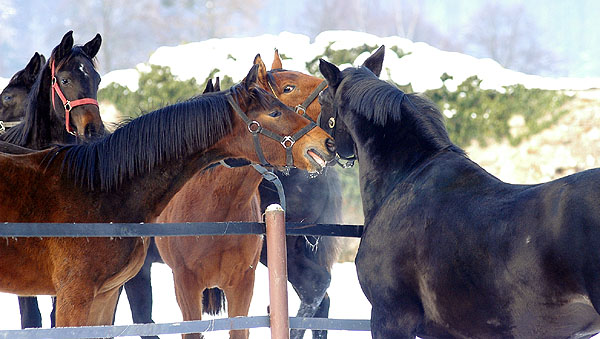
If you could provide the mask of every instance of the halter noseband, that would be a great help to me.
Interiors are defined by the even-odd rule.
[[[229,103],[234,110],[247,125],[248,129],[253,134],[253,140],[256,152],[262,166],[271,166],[264,156],[261,145],[260,146],[259,134],[262,134],[267,137],[277,141],[283,146],[286,151],[286,168],[293,168],[293,159],[292,148],[296,141],[306,134],[316,126],[316,123],[312,121],[307,125],[291,136],[282,136],[263,128],[258,121],[250,119],[241,109],[233,97],[230,90],[226,95]]]
[[[55,61],[56,60],[52,59],[51,66],[51,79],[52,84],[51,88],[52,106],[56,110],[55,106],[54,93],[56,92],[61,100],[65,111],[65,123],[66,131],[73,135],[77,134],[71,129],[70,124],[70,112],[73,108],[78,106],[91,104],[99,107],[97,100],[92,98],[86,98],[69,101],[65,96],[59,86],[55,74]]]

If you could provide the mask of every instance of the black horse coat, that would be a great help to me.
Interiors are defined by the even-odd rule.
[[[377,52],[366,61],[364,67],[347,69],[341,72],[337,67],[321,60],[321,70],[330,86],[321,96],[322,114],[321,123],[335,121],[332,131],[339,152],[344,156],[356,155],[359,160],[361,193],[365,217],[365,229],[356,259],[359,282],[372,307],[371,327],[373,338],[449,337],[468,338],[587,338],[600,331],[600,249],[597,243],[600,238],[600,170],[589,170],[547,183],[536,185],[513,185],[502,182],[473,162],[449,140],[440,112],[427,100],[416,95],[406,95],[393,86],[377,79],[384,53]]]

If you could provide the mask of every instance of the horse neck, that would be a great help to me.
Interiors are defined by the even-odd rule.
[[[384,127],[361,118],[360,123],[356,124],[357,128],[351,131],[356,142],[359,168],[361,196],[363,201],[363,211],[366,220],[375,215],[380,206],[389,196],[396,185],[408,180],[412,174],[426,164],[430,159],[443,150],[426,144],[411,126],[411,122],[403,118],[401,122],[389,120]]]

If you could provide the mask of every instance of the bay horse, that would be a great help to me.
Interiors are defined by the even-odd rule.
[[[246,316],[250,305],[254,283],[254,274],[261,251],[263,241],[261,237],[254,235],[232,235],[213,237],[160,237],[155,239],[157,247],[163,260],[173,270],[176,297],[184,320],[200,320],[203,312],[214,314],[220,312],[224,302],[224,296],[212,287],[218,287],[224,291],[226,297],[229,317]],[[182,222],[189,221],[200,222],[223,221],[261,221],[261,208],[259,204],[258,189],[263,177],[252,167],[228,168],[222,166],[203,172],[197,173],[169,203],[156,222]],[[299,95],[283,95],[280,99],[286,106],[299,105],[323,80],[297,72],[283,71],[279,81],[287,80],[287,86],[298,86]],[[257,84],[268,91],[273,89],[268,84],[266,67],[258,54],[253,62],[258,68],[258,77]],[[230,338],[248,338],[248,330],[230,331]],[[199,338],[201,334],[186,334],[182,338]],[[315,118],[319,114],[312,104],[311,112]]]
[[[363,67],[340,70],[334,65],[321,59],[320,68],[330,87],[321,94],[322,122],[335,137],[340,157],[358,157],[361,195],[364,207],[365,227],[356,259],[359,282],[372,307],[371,326],[373,338],[453,337],[461,338],[589,338],[600,331],[600,261],[596,240],[600,239],[600,169],[588,170],[545,183],[532,185],[514,185],[502,182],[472,161],[449,138],[439,109],[430,100],[415,94],[406,94],[376,77],[384,57],[382,50],[369,57]]]
[[[331,269],[338,257],[340,249],[340,243],[337,237],[287,236],[286,240],[287,252],[288,278],[300,300],[300,305],[297,317],[314,317],[327,318],[329,313],[330,299],[326,292],[331,282]],[[342,201],[341,184],[337,173],[334,168],[328,167],[323,173],[315,177],[302,170],[292,169],[287,176],[278,172],[287,199],[286,221],[291,222],[322,223],[342,223]],[[316,99],[325,84],[324,80],[300,72],[283,69],[281,59],[276,49],[271,69],[258,78],[262,88],[269,90],[285,104],[297,108],[298,113],[303,113],[316,122],[322,108]],[[259,187],[261,206],[263,212],[269,204],[278,203],[279,199],[275,185],[264,179]],[[303,338],[305,330],[291,329],[290,338],[295,339]],[[263,244],[260,261],[267,266],[267,244]],[[314,339],[327,337],[327,331],[314,330],[312,335]],[[254,62],[262,66],[258,70],[266,69],[260,58]]]
[[[312,171],[320,171],[324,163],[333,157],[328,147],[329,136],[319,128],[309,129],[310,124],[272,96],[256,86],[257,67],[253,67],[243,81],[228,91],[205,95],[151,112],[118,129],[114,133],[99,140],[84,144],[52,147],[46,150],[20,155],[0,154],[0,169],[4,175],[0,179],[0,221],[9,222],[149,222],[156,218],[176,192],[198,171],[219,160],[230,157],[259,161],[249,129],[256,132],[270,131],[279,136],[307,132],[292,146],[293,165]],[[22,295],[57,295],[56,326],[111,325],[120,286],[137,273],[143,263],[148,243],[148,238],[13,238],[0,242],[0,291]],[[290,165],[289,152],[283,149],[279,141],[259,136],[262,153],[275,166]]]
[[[101,119],[97,102],[97,94],[100,77],[95,68],[93,59],[96,55],[100,47],[102,39],[99,34],[82,46],[74,46],[73,32],[69,31],[63,37],[60,43],[55,47],[32,87],[26,101],[23,121],[19,124],[0,136],[0,140],[9,142],[32,149],[42,149],[54,144],[74,143],[78,140],[92,140],[104,134],[104,126]]]
[[[36,52],[25,67],[13,75],[7,85],[0,94],[0,133],[2,133],[7,129],[13,127],[20,122],[24,115],[28,95],[37,77],[46,61],[44,56]]]

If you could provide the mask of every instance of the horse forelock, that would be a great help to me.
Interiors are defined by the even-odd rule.
[[[144,115],[119,128],[112,134],[104,138],[87,144],[63,146],[59,152],[66,152],[62,168],[70,178],[80,185],[90,189],[107,191],[114,190],[126,180],[148,173],[157,166],[208,148],[232,130],[231,109],[223,92],[211,93],[159,109]]]

